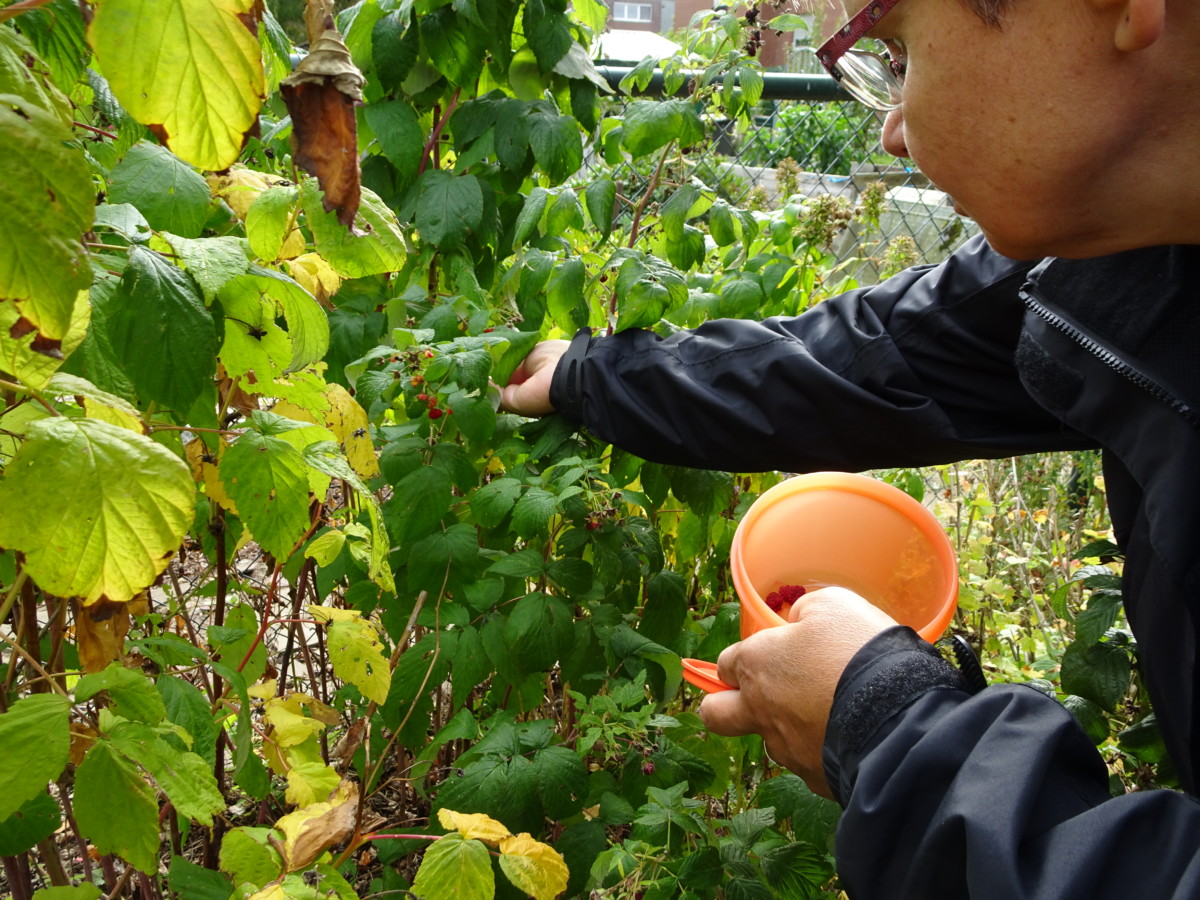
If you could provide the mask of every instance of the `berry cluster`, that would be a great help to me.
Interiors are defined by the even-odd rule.
[[[773,611],[779,612],[785,604],[789,607],[807,592],[804,586],[798,585],[782,585],[778,590],[770,592],[764,599],[768,607]]]
[[[431,395],[424,393],[418,393],[416,399],[427,404],[429,419],[434,420],[441,418],[444,414],[453,413],[453,409],[446,407],[444,409],[438,406],[438,399],[435,395]]]

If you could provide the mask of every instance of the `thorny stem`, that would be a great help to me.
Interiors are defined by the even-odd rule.
[[[77,121],[73,121],[72,124],[74,126],[113,140],[118,140],[119,136],[111,132]]]
[[[426,143],[418,169],[418,175],[424,172],[439,143],[441,134],[453,112],[456,110],[461,90],[461,86],[456,89],[447,106],[445,113],[441,116],[431,132],[429,139]]]

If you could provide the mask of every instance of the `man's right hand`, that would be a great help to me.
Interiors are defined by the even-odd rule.
[[[570,342],[566,340],[549,340],[537,344],[512,374],[507,385],[500,389],[501,407],[505,410],[522,416],[535,417],[542,416],[554,411],[549,396],[551,381],[558,362],[570,346]]]

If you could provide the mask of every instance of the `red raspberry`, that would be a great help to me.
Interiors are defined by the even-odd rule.
[[[439,418],[444,414],[443,410],[436,407],[430,408],[428,415],[430,419],[435,420]]]
[[[782,606],[784,601],[779,591],[771,591],[764,599],[767,606],[773,611],[778,611]]]

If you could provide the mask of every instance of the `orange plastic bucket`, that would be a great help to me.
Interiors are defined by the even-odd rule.
[[[793,477],[765,491],[750,507],[736,530],[731,549],[732,581],[741,602],[741,634],[743,639],[762,629],[787,622],[767,605],[766,596],[786,585],[799,585],[809,590],[833,584],[853,590],[932,643],[942,635],[954,613],[958,590],[958,566],[949,540],[937,519],[919,502],[890,484],[861,475],[837,472],[821,472]],[[714,664],[685,659],[685,678],[708,692],[728,687],[716,679]]]

